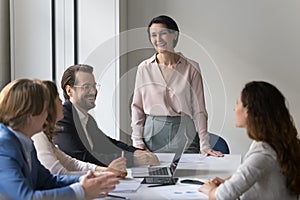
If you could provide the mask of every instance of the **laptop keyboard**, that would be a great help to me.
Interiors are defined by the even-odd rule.
[[[152,175],[168,175],[169,173],[168,172],[168,168],[166,167],[162,167],[164,168],[150,168],[149,170],[149,174]]]
[[[158,184],[171,185],[175,185],[178,179],[179,178],[167,177],[146,177],[142,182],[142,184]]]

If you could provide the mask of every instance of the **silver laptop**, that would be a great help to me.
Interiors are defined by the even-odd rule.
[[[136,168],[132,169],[132,176],[135,178],[157,177],[163,178],[164,177],[173,177],[173,175],[174,175],[179,161],[182,155],[183,154],[188,142],[186,140],[186,142],[182,149],[178,149],[178,151],[176,152],[174,157],[170,165],[171,166],[158,166],[160,167],[155,166],[144,168]]]

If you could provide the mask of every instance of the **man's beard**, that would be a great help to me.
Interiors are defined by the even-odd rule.
[[[84,98],[82,98],[80,102],[80,106],[87,111],[88,111],[94,108],[96,105],[95,103],[96,99],[94,95],[89,95],[91,96],[86,95],[88,96],[84,96]],[[88,98],[94,98],[94,101],[91,103],[90,99],[89,101]]]

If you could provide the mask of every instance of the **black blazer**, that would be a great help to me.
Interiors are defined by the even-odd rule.
[[[106,135],[99,129],[95,120],[92,116],[89,115],[87,130],[88,134],[91,136],[93,143],[93,151],[91,149],[79,118],[77,111],[69,100],[66,100],[63,107],[64,118],[57,122],[57,135],[53,137],[53,142],[58,145],[59,148],[70,156],[83,161],[93,163],[102,166],[108,166],[111,161],[121,156],[121,152],[124,151],[127,159],[127,165],[130,166],[133,164],[133,152],[137,149],[134,147],[126,144],[120,141],[111,138]]]

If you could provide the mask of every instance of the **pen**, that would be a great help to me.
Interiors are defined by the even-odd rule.
[[[130,198],[121,196],[109,194],[106,196],[114,198],[124,199],[128,200]]]
[[[163,186],[174,185],[172,184],[158,184],[156,185],[150,185],[147,187],[158,187]]]

